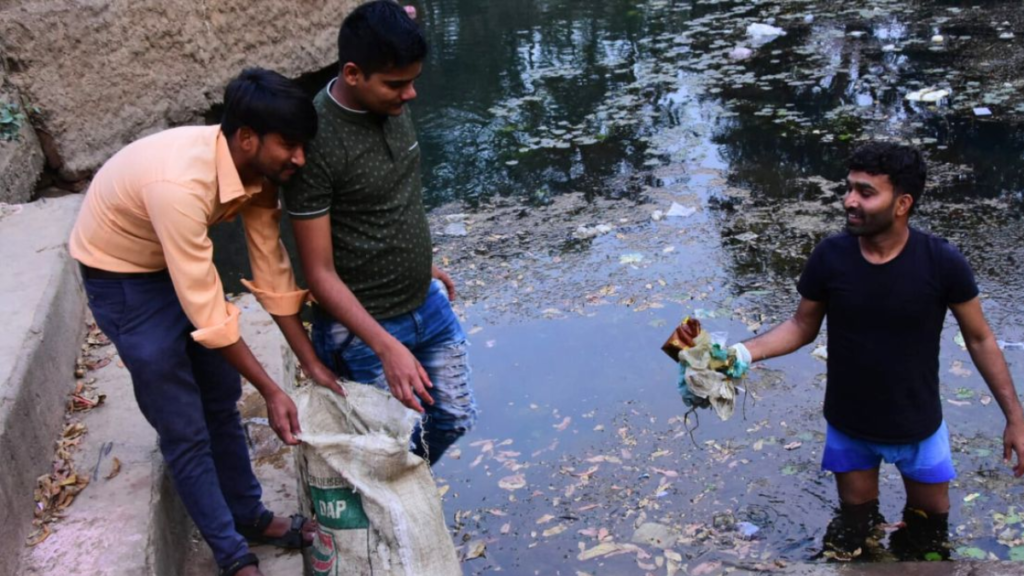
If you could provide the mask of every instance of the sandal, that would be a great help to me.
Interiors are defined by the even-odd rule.
[[[270,545],[288,549],[301,549],[312,545],[312,541],[307,541],[304,537],[302,529],[308,521],[304,515],[296,514],[291,516],[291,527],[283,535],[275,537],[266,536],[264,533],[275,517],[272,511],[267,510],[263,512],[255,524],[246,526],[236,525],[236,530],[251,543]]]
[[[259,560],[255,555],[250,553],[242,557],[230,565],[224,568],[220,572],[220,576],[234,576],[245,567],[252,566],[259,566]]]

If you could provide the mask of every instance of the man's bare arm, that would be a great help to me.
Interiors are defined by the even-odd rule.
[[[1003,412],[1007,423],[1004,432],[1004,459],[1010,461],[1014,452],[1017,456],[1017,464],[1014,468],[1014,474],[1018,477],[1024,475],[1024,414],[1004,357],[984,316],[979,298],[975,298],[964,303],[951,305],[950,308],[957,320],[967,348],[973,361]]]
[[[818,334],[826,311],[825,303],[802,298],[794,315],[789,319],[765,333],[743,343],[749,351],[753,362],[784,355],[788,354],[814,341]]]
[[[424,411],[417,399],[428,404],[434,404],[428,390],[432,385],[426,372],[410,351],[384,329],[365,309],[338,275],[334,265],[329,216],[319,218],[307,219],[293,219],[292,223],[300,258],[309,287],[320,306],[369,346],[381,360],[389,387],[393,395],[406,406],[421,413]]]

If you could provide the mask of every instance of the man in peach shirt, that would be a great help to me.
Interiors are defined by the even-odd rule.
[[[308,294],[296,286],[290,262],[280,240],[277,184],[288,180],[304,163],[304,144],[317,132],[317,116],[310,100],[293,82],[275,73],[251,68],[232,81],[226,89],[222,125],[174,128],[134,142],[112,157],[95,175],[70,238],[70,253],[81,265],[89,305],[99,326],[115,345],[132,378],[136,399],[145,417],[159,434],[161,449],[182,500],[212,550],[223,575],[259,575],[257,558],[249,552],[247,540],[300,548],[311,540],[313,525],[300,516],[277,518],[261,504],[261,488],[253,473],[237,406],[241,391],[240,373],[259,390],[267,405],[270,425],[286,444],[297,444],[298,422],[295,404],[264,370],[239,335],[238,309],[225,299],[222,285],[212,259],[213,247],[208,235],[209,226],[242,215],[254,281],[245,283],[277,323],[305,369],[317,383],[343,394],[334,374],[318,360],[297,314]]]

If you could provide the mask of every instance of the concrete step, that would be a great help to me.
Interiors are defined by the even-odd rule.
[[[96,358],[111,360],[106,366],[86,373],[86,379],[95,379],[97,391],[107,396],[104,403],[73,418],[86,426],[87,431],[73,458],[78,474],[89,474],[90,482],[67,510],[65,517],[52,525],[53,533],[41,543],[25,550],[18,574],[24,576],[65,574],[170,576],[180,574],[184,559],[180,551],[188,548],[190,528],[186,513],[165,472],[163,461],[157,447],[157,435],[141,414],[135,401],[130,375],[121,363],[113,346],[109,345],[92,351]],[[109,478],[116,467],[119,461],[119,472]]]
[[[71,415],[67,422],[79,422],[88,428],[72,458],[77,473],[89,475],[89,485],[79,494],[62,519],[52,524],[52,534],[35,547],[23,548],[18,544],[21,560],[16,572],[20,576],[39,576],[55,574],[79,574],[113,576],[139,576],[216,575],[217,569],[209,550],[193,527],[168,477],[157,444],[157,436],[141,414],[135,401],[130,375],[123,366],[112,344],[89,350],[90,362],[103,365],[85,374],[85,381],[94,381],[95,391],[107,395],[104,403],[89,411]],[[264,487],[265,503],[280,514],[292,514],[298,509],[297,484],[291,449],[280,442],[266,423],[266,410],[261,398],[251,386],[245,385],[240,407],[251,443],[254,467]],[[295,369],[283,338],[271,319],[250,296],[246,294],[235,302],[243,310],[241,330],[244,337],[274,379],[287,386]],[[255,547],[266,575],[301,574],[302,555],[267,547]],[[46,448],[35,453],[40,462],[48,462],[53,453],[53,440],[59,433],[50,438]],[[31,488],[22,492],[18,506],[31,511]],[[63,402],[54,411],[63,413]]]
[[[81,196],[73,195],[60,198],[43,200],[0,211],[0,257],[4,270],[0,277],[0,316],[4,323],[0,336],[0,470],[0,510],[4,511],[5,521],[0,524],[0,576],[19,574],[17,565],[33,518],[32,495],[38,476],[49,472],[54,440],[60,433],[67,393],[74,387],[74,367],[82,336],[85,301],[76,266],[67,254],[66,241],[81,202]]]

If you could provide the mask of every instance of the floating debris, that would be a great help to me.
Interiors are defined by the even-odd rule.
[[[936,103],[948,97],[950,93],[948,90],[931,87],[909,93],[905,96],[905,100],[913,102],[917,102]]]

